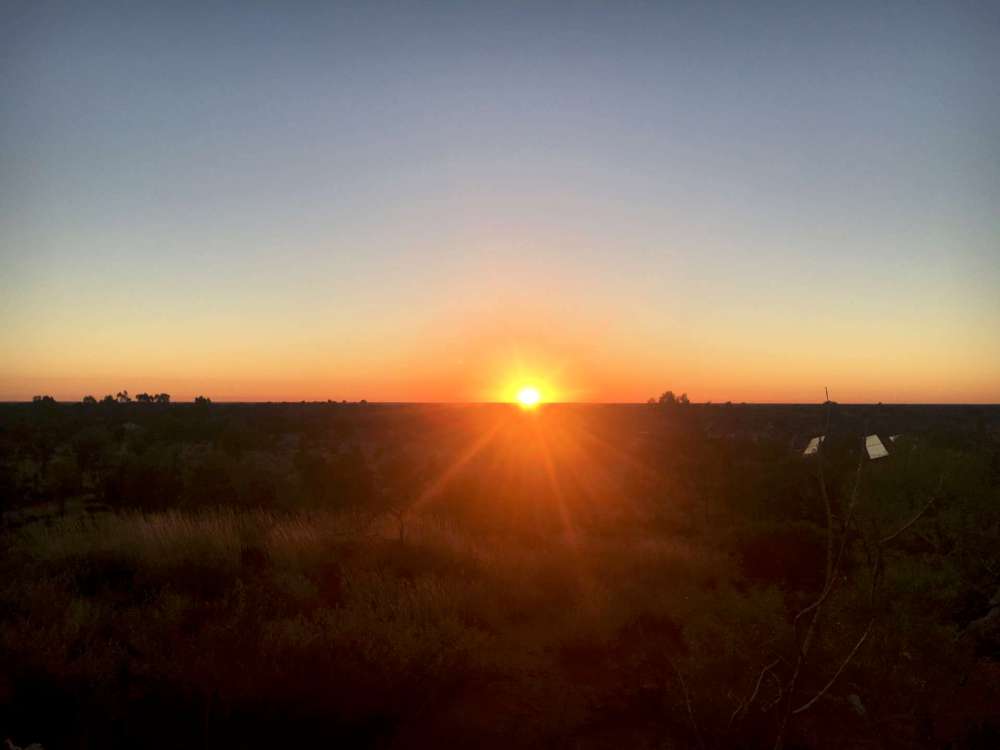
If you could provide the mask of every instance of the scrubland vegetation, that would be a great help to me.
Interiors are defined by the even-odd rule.
[[[0,489],[5,511],[0,564],[0,732],[22,745],[39,741],[46,747],[291,747],[297,744],[396,747],[995,747],[1000,738],[1000,410],[988,408],[772,407],[662,403],[631,407],[553,406],[528,414],[506,407],[401,407],[342,404],[248,406],[167,404],[147,403],[32,404],[0,407]],[[892,455],[874,463],[862,455],[863,435],[881,433]],[[819,456],[801,456],[809,436],[828,434]]]

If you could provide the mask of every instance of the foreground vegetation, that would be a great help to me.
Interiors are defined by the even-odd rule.
[[[793,747],[994,747],[1000,739],[1000,414],[990,409],[767,408],[727,406],[551,407],[531,416],[502,407],[74,405],[42,403],[0,409],[5,525],[0,563],[0,731],[22,745],[38,740],[47,747],[265,747],[322,742],[364,746]],[[860,440],[868,430],[901,435],[887,459],[867,461]],[[801,456],[807,437],[827,432],[820,456]]]

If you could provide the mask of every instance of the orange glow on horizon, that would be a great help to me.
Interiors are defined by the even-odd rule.
[[[642,403],[668,389],[687,394],[693,402],[819,403],[828,384],[832,398],[841,403],[997,403],[1000,367],[981,346],[977,359],[959,368],[957,357],[936,357],[928,349],[883,361],[874,344],[823,340],[830,351],[815,351],[810,339],[791,341],[788,350],[774,350],[758,339],[759,349],[724,337],[699,339],[697,347],[689,341],[669,339],[664,346],[646,345],[647,337],[586,336],[598,327],[589,321],[552,324],[559,337],[525,323],[507,322],[508,331],[487,316],[471,317],[447,336],[432,332],[417,346],[384,346],[345,336],[352,346],[332,345],[307,355],[293,330],[285,339],[276,334],[258,343],[221,337],[212,346],[202,333],[179,339],[168,333],[147,351],[147,338],[95,345],[89,338],[68,341],[45,338],[0,344],[0,401],[29,401],[34,394],[50,394],[60,401],[76,401],[89,394],[99,399],[120,390],[170,393],[174,402],[189,401],[201,393],[217,401],[272,401],[467,402],[520,403],[518,392],[529,385],[538,390],[540,403]],[[768,328],[754,335],[775,341],[780,335]],[[443,317],[431,331],[449,331]],[[537,321],[545,311],[518,314]]]

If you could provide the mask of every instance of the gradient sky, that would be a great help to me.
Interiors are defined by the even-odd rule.
[[[66,400],[125,389],[228,399],[493,400],[524,380],[540,381],[551,399],[640,401],[669,387],[696,400],[820,401],[826,384],[837,401],[1000,402],[1000,11],[995,3],[537,3],[54,3],[0,2],[0,400],[23,399],[44,392]]]

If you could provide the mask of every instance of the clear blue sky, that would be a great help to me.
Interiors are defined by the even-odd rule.
[[[227,3],[1,3],[0,28],[0,398],[23,398],[44,390],[65,398],[126,387],[242,398],[376,398],[410,400],[489,397],[511,379],[539,378],[568,398],[637,400],[667,387],[718,400],[817,400],[825,383],[844,401],[999,401],[1000,391],[1000,5],[994,3]]]

